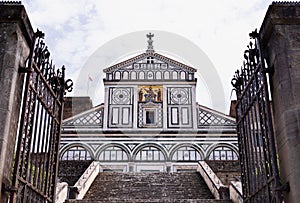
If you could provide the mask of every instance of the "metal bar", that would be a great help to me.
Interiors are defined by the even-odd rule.
[[[34,187],[30,187],[30,189],[31,189],[41,196],[48,200],[49,202],[53,202],[52,201],[49,197],[45,195],[43,191],[39,190]],[[18,180],[26,185],[32,185],[30,184],[32,183],[28,182],[20,177],[19,176]]]
[[[63,99],[66,87],[68,91],[72,91],[72,81],[69,85],[70,80],[65,81],[65,74],[64,66],[61,70],[55,70],[55,67],[49,58],[50,54],[46,46],[42,40],[43,34],[37,30],[31,49],[28,65],[29,71],[25,72],[26,74],[22,99],[23,101],[21,109],[19,131],[17,136],[18,142],[16,149],[16,156],[14,166],[12,186],[16,188],[20,187],[18,191],[13,193],[10,199],[12,203],[19,202],[30,202],[34,203],[45,202],[54,202],[57,172],[59,156],[58,152],[62,117]]]
[[[51,94],[54,97],[52,98],[58,99],[57,96],[57,92],[56,94],[50,85],[49,84],[49,80],[51,79],[47,79],[47,76],[43,75],[36,64],[34,62],[33,67],[33,69],[38,73],[36,74],[40,74],[40,78],[47,87],[47,89]],[[60,103],[60,100],[56,101]],[[49,65],[51,67],[52,65],[53,64]]]
[[[46,195],[47,193],[47,183],[49,182],[47,182],[49,174],[48,175],[49,171],[49,168],[48,170],[50,159],[49,160],[50,149],[50,145],[51,145],[50,141],[52,130],[53,117],[51,117],[51,125],[49,125],[49,129],[48,134],[46,138],[46,147],[47,153],[45,153],[44,160],[45,160],[44,163],[43,179],[42,184],[43,182],[43,190]]]
[[[44,126],[42,135],[41,140],[42,142],[38,144],[41,145],[41,153],[42,153],[40,157],[39,171],[38,176],[37,185],[38,189],[42,190],[43,186],[44,174],[44,164],[46,151],[45,147],[45,143],[46,143],[45,139],[47,135],[47,131],[49,123],[50,117],[44,109],[45,114],[44,121]]]
[[[257,108],[257,102],[254,106],[254,118],[252,122],[253,126],[254,124],[255,133],[254,137],[256,141],[254,142],[258,145],[254,147],[256,148],[255,152],[257,157],[256,163],[257,161],[257,172],[258,180],[256,186],[256,188],[261,188],[264,180],[260,178],[263,178],[263,174],[262,173],[263,171],[261,166],[262,160],[263,159],[261,155],[262,152],[261,151],[260,135],[260,126],[257,124],[259,123],[257,119],[259,118],[259,108]],[[259,202],[265,196],[260,192],[257,196],[257,197],[256,201]],[[255,82],[256,87],[258,87],[257,79],[256,77]],[[257,101],[258,100],[257,93],[255,96]]]
[[[12,186],[13,188],[17,188],[17,175],[19,171],[21,155],[21,151],[23,139],[23,125],[26,118],[25,116],[21,116],[20,119],[20,125],[18,137],[18,141],[16,153],[16,157],[14,163],[13,175],[12,180]],[[23,97],[23,104],[21,112],[21,115],[25,114],[27,105],[28,91],[29,85],[30,73],[26,73],[25,85],[25,89]],[[12,191],[11,198],[11,202],[15,202],[16,200],[16,192],[14,191]]]
[[[253,144],[252,146],[254,150],[254,168],[256,172],[258,178],[256,178],[256,181],[254,183],[254,188],[258,188],[258,184],[260,183],[258,167],[257,168],[258,158],[257,144],[256,133],[256,129],[257,129],[255,125],[255,117],[256,105],[254,105],[250,113],[251,120],[250,121],[252,129],[252,134]]]
[[[241,175],[243,186],[243,197],[245,202],[282,202],[281,193],[275,189],[280,186],[280,181],[278,169],[272,119],[269,97],[268,87],[268,83],[266,74],[263,54],[259,37],[256,31],[249,35],[254,39],[254,43],[250,42],[248,48],[245,52],[245,60],[240,71],[237,70],[232,82],[237,94],[237,102],[236,106],[237,118],[237,128],[239,148],[240,160],[242,173]]]
[[[38,188],[40,186],[37,183],[39,178],[38,174],[40,173],[41,167],[41,163],[40,159],[41,159],[40,155],[42,154],[42,150],[40,150],[41,146],[41,137],[43,134],[42,132],[41,134],[42,128],[42,127],[45,128],[45,120],[43,119],[45,116],[45,111],[42,107],[40,111],[39,128],[38,133],[36,135],[37,139],[36,150],[36,161],[35,168],[36,166],[34,178],[36,178],[33,181],[33,185]],[[42,106],[40,105],[42,104],[38,104],[38,107]]]
[[[62,125],[63,115],[63,109],[64,101],[63,103],[65,91],[65,86],[63,86],[63,87],[60,91],[60,100],[63,102],[60,102],[60,106],[58,114],[60,116],[59,121],[60,121],[59,123],[57,133],[58,131],[57,137],[57,141],[55,149],[55,151],[57,154],[54,161],[56,164],[55,163],[54,173],[54,177],[57,177],[58,173],[59,158],[59,154],[60,138]],[[53,181],[53,190],[52,195],[55,199],[56,191],[56,187],[55,187],[57,183],[57,178],[54,178]],[[64,81],[65,75],[65,70],[63,66],[62,71],[62,77]]]
[[[25,140],[24,151],[24,156],[26,153],[27,159],[27,160],[22,163],[24,163],[25,171],[25,176],[26,180],[30,182],[31,177],[30,176],[31,172],[30,171],[32,167],[31,158],[31,150],[33,130],[34,120],[34,116],[36,108],[36,94],[33,94],[33,99],[31,103],[31,111],[28,111],[29,116],[31,113],[32,115],[28,117],[32,119],[30,119],[29,127],[29,131],[25,139],[28,138],[26,142]],[[30,87],[29,90],[30,92],[34,92],[32,90],[33,88],[31,83],[29,86]],[[27,187],[26,185],[24,195],[26,196],[23,198],[26,198],[27,192]]]
[[[34,125],[33,136],[33,142],[31,148],[32,146],[32,151],[33,155],[35,153],[35,149],[34,148],[36,147],[37,131],[38,126],[37,122],[40,120],[39,118],[41,114],[39,113],[40,109],[40,105],[37,105],[36,108],[37,108],[37,112],[33,121]],[[38,168],[35,166],[34,162],[37,163],[37,158],[38,152],[36,152],[35,161],[34,160],[31,164],[32,167],[31,167],[29,175],[30,181],[34,181],[32,175],[33,169],[35,174]],[[34,83],[35,87],[37,90],[39,83],[39,74],[36,75],[35,84]],[[36,177],[36,175],[33,176]]]
[[[266,99],[266,101],[267,115],[269,119],[268,122],[269,130],[269,134],[270,136],[268,137],[270,142],[270,146],[272,154],[272,161],[275,165],[275,167],[273,167],[275,179],[275,187],[280,187],[281,183],[280,182],[278,166],[276,154],[277,154],[276,150],[274,137],[273,122],[272,120],[273,118],[271,114],[271,109],[269,99],[270,94],[269,96],[268,88],[265,88],[264,91]],[[262,68],[263,72],[262,73],[263,79],[263,83],[267,85],[266,70],[265,72],[266,68],[264,63],[262,60]],[[259,51],[260,49],[260,58],[263,59],[264,59],[264,57],[261,45],[261,40],[259,36],[257,39],[258,47]],[[282,196],[280,191],[273,191],[276,193],[276,197],[277,201],[282,201]]]

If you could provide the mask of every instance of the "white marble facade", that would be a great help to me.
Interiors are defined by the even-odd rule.
[[[66,160],[75,159],[80,160],[89,159],[100,160],[103,170],[134,171],[172,171],[192,169],[199,160],[207,159],[224,160],[238,160],[237,139],[235,128],[235,119],[216,111],[200,105],[196,103],[196,86],[197,82],[195,75],[196,69],[154,52],[151,38],[146,52],[105,69],[104,70],[106,76],[104,80],[105,94],[104,105],[97,106],[87,111],[64,120],[63,125],[61,144],[61,159]]]

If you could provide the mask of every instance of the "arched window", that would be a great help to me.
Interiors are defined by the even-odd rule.
[[[128,161],[128,156],[126,152],[121,148],[116,146],[112,146],[107,148],[101,152],[99,157],[99,161]]]
[[[117,71],[115,74],[115,80],[120,80],[121,78],[121,73]]]
[[[173,161],[197,161],[202,160],[201,154],[195,149],[193,147],[185,146],[186,147],[181,147],[176,150],[173,155],[172,158]]]
[[[167,70],[165,73],[164,71],[164,79],[166,80],[170,79],[170,74]]]
[[[180,75],[181,80],[185,80],[186,78],[185,72],[181,72]]]
[[[133,71],[131,73],[131,78],[132,80],[136,80],[136,73],[137,72]]]
[[[175,70],[172,74],[172,78],[175,80],[179,79],[178,78],[178,74]]]
[[[83,147],[75,146],[70,148],[66,151],[64,153],[61,158],[63,160],[92,160],[90,153],[84,148]]]
[[[162,73],[159,71],[157,71],[156,74],[156,78],[157,80],[161,80],[162,78]]]
[[[145,75],[144,72],[140,72],[139,75],[139,79],[141,80],[145,79]]]
[[[218,147],[213,150],[208,157],[209,160],[238,160],[238,156],[235,151],[229,148],[230,147],[220,146],[222,147]]]
[[[108,80],[112,80],[112,74],[108,74]]]
[[[124,71],[123,74],[123,78],[124,80],[128,80],[129,78],[129,73],[126,71]]]
[[[136,161],[165,161],[166,158],[161,150],[157,148],[152,146],[147,146],[149,147],[145,147],[138,151],[135,158]]]

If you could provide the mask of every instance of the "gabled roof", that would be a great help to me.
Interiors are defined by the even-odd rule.
[[[67,119],[63,120],[63,128],[66,127],[75,127],[73,126],[80,127],[103,127],[103,115],[104,105],[99,105],[95,107],[94,107],[91,109],[83,112]]]
[[[231,117],[227,115],[217,111],[204,106],[198,104],[198,128],[206,127],[207,126],[212,126],[210,127],[217,126],[230,127],[235,128],[236,124],[235,118]]]
[[[182,63],[165,56],[161,55],[161,54],[149,52],[150,53],[143,53],[127,60],[121,62],[109,67],[106,68],[102,71],[105,73],[111,72],[119,69],[123,67],[131,64],[135,62],[143,59],[150,56],[163,61],[172,65],[180,67],[188,71],[194,72],[198,71],[195,68],[188,66]]]
[[[197,107],[198,129],[208,129],[206,128],[214,129],[212,128],[221,129],[235,129],[236,123],[235,119],[227,115],[217,111],[204,106],[198,104]],[[68,128],[74,128],[74,127],[83,129],[96,128],[103,128],[104,105],[100,105],[86,111],[64,120],[63,123],[63,129]]]

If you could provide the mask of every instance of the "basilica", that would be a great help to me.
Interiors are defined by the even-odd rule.
[[[300,181],[299,138],[299,51],[299,24],[300,2],[273,2],[269,7],[259,31],[255,30],[249,34],[250,42],[244,53],[244,59],[241,69],[236,71],[231,83],[236,94],[237,101],[232,101],[229,116],[197,102],[199,91],[196,70],[212,70],[206,65],[200,66],[188,65],[180,60],[181,54],[173,58],[154,49],[153,43],[158,37],[151,33],[145,34],[147,38],[147,48],[131,58],[126,58],[108,67],[94,67],[95,70],[103,71],[103,88],[100,97],[104,99],[103,103],[93,104],[91,99],[86,96],[65,97],[66,92],[71,92],[73,88],[73,81],[66,78],[65,67],[57,68],[52,61],[49,50],[44,41],[45,33],[33,29],[24,7],[20,1],[1,1],[0,6],[0,62],[1,125],[0,130],[0,202],[23,202],[82,203],[101,202],[109,203],[192,202],[231,203],[254,202],[299,202],[300,197],[299,186]]]
[[[196,69],[156,52],[153,47],[153,34],[148,33],[148,46],[145,52],[104,69],[105,76],[103,80],[105,97],[104,104],[89,107],[81,112],[71,115],[63,121],[62,133],[60,144],[60,160],[88,160],[99,161],[101,171],[136,172],[173,172],[191,170],[196,170],[198,160],[238,160],[238,144],[234,118],[197,103],[196,98],[196,91],[197,79],[195,75]],[[73,105],[72,109],[80,108]]]

